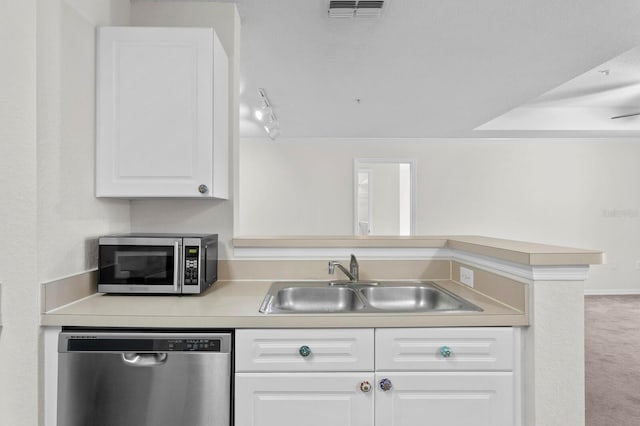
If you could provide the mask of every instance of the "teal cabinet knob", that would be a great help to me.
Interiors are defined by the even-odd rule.
[[[447,358],[451,356],[453,352],[452,352],[451,348],[447,346],[444,346],[440,348],[440,352],[441,356]]]
[[[311,354],[311,350],[308,346],[304,345],[300,347],[298,353],[303,357],[307,357]]]

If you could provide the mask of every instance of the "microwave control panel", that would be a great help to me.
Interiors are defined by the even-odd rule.
[[[199,283],[198,275],[199,265],[199,254],[200,250],[199,246],[185,246],[185,251],[184,284],[187,285],[198,285]]]

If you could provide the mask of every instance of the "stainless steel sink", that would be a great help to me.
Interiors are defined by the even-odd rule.
[[[265,299],[268,303],[269,313],[276,313],[276,311],[293,313],[300,312],[318,313],[321,312],[347,312],[356,311],[363,308],[364,304],[353,289],[346,287],[314,286],[308,286],[288,286],[277,290],[273,296],[273,298]]]
[[[267,314],[290,313],[336,313],[435,312],[481,311],[482,309],[431,282],[423,281],[382,281],[378,282],[342,282],[338,285],[328,282],[275,282],[267,292],[259,311]]]
[[[430,285],[416,285],[410,286],[402,285],[398,286],[367,287],[359,290],[366,299],[369,305],[374,308],[387,311],[402,312],[449,311],[476,311],[480,309],[459,297],[447,292],[440,288]]]

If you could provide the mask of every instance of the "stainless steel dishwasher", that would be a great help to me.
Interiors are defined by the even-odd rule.
[[[231,333],[126,332],[63,330],[59,336],[58,387],[57,426],[231,426],[231,360],[232,344]]]

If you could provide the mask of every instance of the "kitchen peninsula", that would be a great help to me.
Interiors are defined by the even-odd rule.
[[[584,361],[583,284],[590,265],[603,264],[604,256],[602,252],[473,236],[463,237],[438,236],[434,237],[318,237],[234,238],[234,259],[219,260],[219,282],[203,295],[179,297],[153,296],[122,296],[90,294],[95,273],[44,284],[42,294],[47,366],[55,365],[55,341],[60,326],[110,327],[223,328],[252,330],[339,329],[425,329],[437,327],[467,332],[514,327],[515,333],[514,369],[522,396],[515,399],[515,413],[521,413],[522,425],[584,425]],[[445,313],[396,313],[302,314],[266,315],[257,311],[272,281],[328,280],[327,260],[345,260],[351,252],[359,257],[361,279],[391,280],[430,280],[482,308],[483,312]],[[84,284],[85,294],[67,292],[72,287],[81,288]],[[54,385],[46,383],[47,395],[51,394]]]

